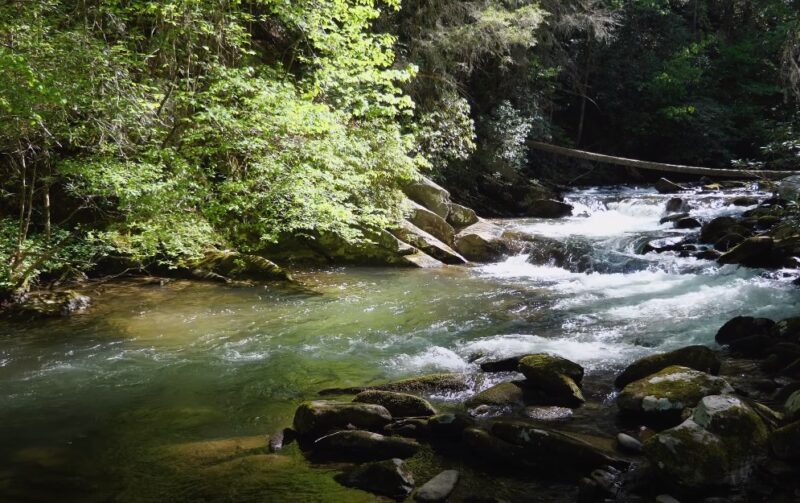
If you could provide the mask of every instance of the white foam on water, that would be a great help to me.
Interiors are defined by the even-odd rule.
[[[431,346],[417,353],[411,354],[404,353],[391,358],[387,363],[389,367],[402,373],[439,372],[443,371],[450,372],[463,372],[468,370],[470,366],[465,359],[455,352],[449,349],[439,346]]]

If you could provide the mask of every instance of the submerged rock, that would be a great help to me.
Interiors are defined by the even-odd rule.
[[[415,500],[422,503],[432,503],[445,501],[455,488],[459,478],[459,472],[456,470],[444,470],[420,487],[414,496]]]
[[[430,374],[378,385],[346,388],[332,388],[324,389],[319,392],[320,395],[357,394],[364,391],[371,390],[376,390],[422,394],[442,393],[453,392],[459,392],[468,390],[470,386],[466,375],[459,373],[441,373],[437,374]]]
[[[377,390],[368,390],[357,394],[353,400],[355,402],[375,404],[385,407],[390,413],[394,417],[429,416],[435,415],[436,412],[429,402],[419,397],[409,394],[389,391]]]
[[[343,485],[394,498],[402,499],[408,496],[414,490],[414,481],[413,476],[402,460],[397,458],[388,460],[364,464],[335,477],[337,481]]]
[[[708,347],[700,345],[695,345],[678,349],[674,351],[646,356],[630,364],[615,380],[615,384],[619,389],[634,381],[644,378],[672,365],[679,365],[703,372],[718,374],[721,362],[714,352]]]
[[[0,314],[13,319],[25,320],[43,318],[54,318],[66,316],[81,312],[88,308],[91,303],[91,298],[74,291],[66,290],[64,291],[50,291],[32,292],[21,296],[19,300],[11,304]]]
[[[381,431],[392,420],[392,416],[387,409],[379,405],[360,403],[334,402],[321,400],[302,403],[296,410],[293,422],[293,428],[301,437],[318,436],[334,430],[352,427],[375,431]]]
[[[692,416],[677,426],[661,432],[644,443],[644,453],[652,463],[657,474],[664,482],[690,489],[700,489],[723,486],[737,486],[746,481],[754,471],[758,462],[764,454],[768,435],[768,429],[755,411],[736,396],[705,396],[695,409]]]
[[[395,458],[406,458],[414,455],[421,448],[416,441],[400,437],[391,437],[367,431],[357,430],[343,430],[318,438],[311,446],[314,456],[328,460],[347,461],[356,461],[379,460]]]
[[[704,396],[732,393],[734,389],[722,378],[682,366],[670,366],[648,377],[635,381],[625,386],[620,393],[617,403],[621,413],[642,414],[655,417],[665,421],[674,421],[680,418],[681,411],[688,407],[694,407]]]

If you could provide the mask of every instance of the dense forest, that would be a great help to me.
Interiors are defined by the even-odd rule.
[[[491,215],[521,211],[491,194],[530,190],[536,179],[564,179],[553,159],[530,148],[531,139],[650,160],[713,166],[795,169],[800,151],[800,4],[786,0],[720,0],[418,1],[333,0],[285,2],[270,0],[44,0],[36,2],[12,0],[0,6],[0,171],[0,288],[8,295],[44,281],[69,279],[97,268],[101,257],[122,257],[130,264],[175,267],[202,258],[209,250],[230,248],[263,256],[287,238],[331,236],[348,243],[369,242],[376,231],[395,225],[402,213],[400,188],[423,172],[446,186],[460,199]]]

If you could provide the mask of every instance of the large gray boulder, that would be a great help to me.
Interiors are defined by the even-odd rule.
[[[778,183],[778,193],[780,197],[789,201],[798,201],[800,198],[800,175],[796,175],[785,178]]]
[[[317,437],[334,430],[352,427],[380,432],[393,418],[386,408],[379,405],[360,403],[338,402],[318,400],[304,403],[297,408],[293,422],[293,429],[302,437]]]
[[[311,446],[314,456],[326,460],[349,461],[369,461],[396,458],[406,458],[414,455],[421,448],[416,441],[401,437],[387,436],[372,432],[360,430],[342,430],[318,438]]]
[[[719,358],[710,348],[700,345],[695,345],[678,349],[674,351],[646,356],[630,364],[615,380],[615,384],[619,389],[634,381],[644,378],[672,365],[679,365],[703,372],[718,374],[721,364]]]
[[[397,228],[391,230],[390,232],[400,240],[411,245],[442,263],[455,265],[464,264],[468,261],[446,244],[431,234],[421,229],[410,222],[406,221],[402,221]]]
[[[485,220],[481,219],[478,222],[463,229],[455,236],[455,241],[454,248],[464,257],[468,260],[478,262],[489,262],[497,260],[510,252],[510,247],[508,242],[503,236],[503,229],[500,227]]]
[[[406,195],[413,201],[421,205],[444,219],[448,217],[450,210],[450,196],[449,192],[428,178],[422,177],[419,181],[409,184],[403,189]]]
[[[432,416],[436,414],[436,411],[428,401],[422,398],[410,394],[397,392],[378,390],[366,390],[356,395],[353,402],[367,403],[384,406],[391,413],[393,417],[417,417]]]
[[[670,366],[650,376],[633,382],[625,386],[619,395],[617,404],[621,412],[625,413],[650,416],[665,421],[674,421],[680,418],[681,411],[688,407],[693,407],[705,396],[733,393],[733,388],[722,378],[682,366]]]
[[[354,468],[335,477],[337,481],[343,485],[355,488],[401,500],[407,497],[414,490],[414,482],[413,475],[401,459],[395,458],[388,460],[364,464]]]
[[[452,225],[457,228],[462,228],[477,223],[479,219],[475,211],[470,208],[454,203],[449,203],[450,210],[446,220]]]
[[[447,245],[451,247],[454,243],[455,232],[453,228],[443,217],[413,201],[406,200],[404,204],[404,208],[407,214],[407,220],[420,229],[430,234]]]
[[[675,427],[665,430],[649,439],[643,444],[644,452],[660,479],[669,484],[695,490],[739,485],[748,479],[765,453],[769,430],[757,413],[740,398],[730,395],[705,396],[695,408],[691,417]]]

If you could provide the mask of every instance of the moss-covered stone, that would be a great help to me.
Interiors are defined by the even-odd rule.
[[[694,407],[704,396],[732,393],[734,389],[722,378],[681,366],[670,366],[650,376],[633,382],[625,386],[618,398],[618,408],[624,413],[658,416],[663,420],[669,421],[678,419],[682,410],[688,407]]]
[[[441,373],[437,374],[430,374],[406,379],[390,383],[372,386],[366,389],[413,393],[432,393],[455,392],[466,391],[469,387],[469,383],[465,374],[455,373]]]
[[[201,261],[188,265],[194,277],[200,277],[209,276],[211,280],[216,275],[233,280],[253,280],[258,281],[291,280],[290,275],[280,267],[266,258],[256,255],[245,254],[228,250],[222,250],[208,253]]]
[[[478,222],[478,217],[473,209],[454,203],[450,203],[449,206],[450,210],[446,220],[456,228],[463,228]]]
[[[393,417],[410,417],[431,416],[436,414],[436,411],[428,401],[422,398],[409,394],[389,391],[377,390],[366,390],[356,395],[353,401],[355,402],[375,404],[383,406],[390,412]]]
[[[335,477],[338,482],[345,486],[358,488],[363,490],[401,500],[408,496],[414,490],[414,480],[412,474],[401,459],[393,459],[360,465]]]
[[[480,405],[499,406],[519,406],[525,404],[527,391],[523,383],[517,382],[502,382],[478,393],[466,401],[465,406],[472,408]]]
[[[715,352],[706,346],[696,345],[682,348],[674,351],[646,356],[630,364],[615,380],[615,384],[619,389],[632,382],[644,378],[672,365],[679,365],[703,372],[718,374],[721,363]]]
[[[539,353],[525,356],[519,360],[518,368],[532,384],[537,384],[541,381],[547,381],[554,375],[562,374],[571,378],[575,383],[580,384],[583,378],[584,370],[580,365],[559,356],[546,353]]]
[[[424,231],[408,221],[402,221],[399,226],[389,231],[395,236],[402,241],[412,246],[436,259],[446,264],[463,264],[467,262],[465,258],[460,255],[449,246],[429,233]]]
[[[784,410],[787,418],[791,420],[796,420],[800,419],[800,389],[791,394],[784,404]]]
[[[665,483],[691,489],[699,489],[723,486],[737,486],[748,480],[764,453],[768,436],[768,429],[756,412],[736,396],[708,396],[702,399],[692,416],[677,426],[661,432],[644,443],[644,453],[652,463],[657,474]]]
[[[428,233],[449,246],[453,246],[454,242],[455,232],[453,228],[445,219],[434,212],[412,201],[406,201],[404,205],[408,221],[417,227]]]
[[[381,431],[393,418],[385,407],[372,404],[324,401],[323,400],[302,403],[296,410],[293,422],[293,428],[301,437],[315,437],[334,430],[352,427],[375,431]]]
[[[403,190],[408,197],[415,202],[443,218],[447,218],[450,213],[450,195],[448,191],[426,177],[420,177],[420,179],[405,186]]]

